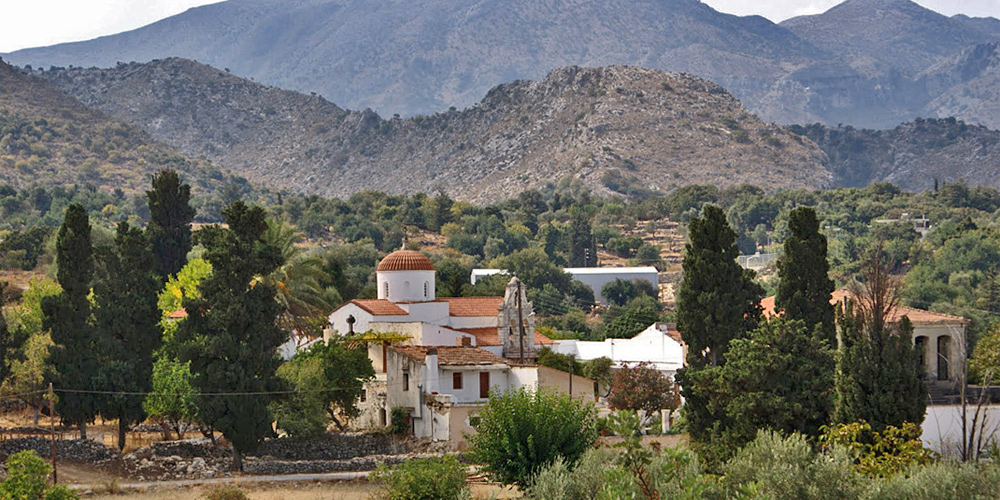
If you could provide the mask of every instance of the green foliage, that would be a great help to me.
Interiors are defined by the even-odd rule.
[[[997,498],[997,490],[1000,483],[1000,467],[995,462],[959,463],[948,461],[939,461],[922,467],[916,466],[907,470],[905,474],[897,474],[885,481],[874,481],[863,497],[866,500],[894,500],[898,499],[917,500],[951,500],[955,499],[986,500]]]
[[[620,367],[613,373],[611,383],[611,391],[607,398],[611,408],[617,410],[645,410],[648,416],[657,413],[662,409],[676,410],[680,404],[679,395],[675,389],[673,381],[647,363],[643,362],[633,367],[625,365]]]
[[[164,286],[158,297],[158,307],[164,317],[180,309],[185,299],[200,299],[199,285],[212,274],[212,265],[203,258],[195,258],[186,263],[183,268],[169,279]]]
[[[186,262],[188,253],[191,249],[191,225],[196,211],[190,206],[191,190],[189,185],[181,183],[179,175],[174,170],[163,170],[152,176],[152,189],[146,192],[150,216],[147,230],[155,258],[155,272],[164,281],[179,272]]]
[[[557,394],[541,390],[537,392],[522,389],[503,393],[492,393],[485,406],[479,414],[480,418],[475,434],[469,437],[471,455],[477,462],[482,463],[484,472],[496,480],[508,484],[529,485],[532,477],[558,457],[563,457],[568,463],[575,463],[584,452],[593,445],[597,436],[595,424],[596,410],[592,405],[575,400],[564,394]]]
[[[344,343],[332,340],[328,343],[318,342],[307,350],[298,354],[279,368],[278,373],[297,393],[285,400],[274,403],[272,407],[278,427],[293,436],[317,434],[325,431],[329,417],[343,430],[346,426],[338,420],[337,415],[352,417],[358,414],[356,404],[363,390],[364,382],[374,377],[374,370],[363,346],[352,348]]]
[[[974,349],[969,365],[971,376],[984,384],[995,385],[1000,378],[1000,323],[993,325],[984,337],[979,339]]]
[[[392,433],[401,435],[410,433],[410,412],[404,407],[400,406],[396,406],[391,409],[390,416],[390,428]]]
[[[808,500],[846,500],[858,498],[865,484],[863,480],[854,474],[851,467],[851,457],[840,449],[826,456],[816,454],[804,436],[796,434],[785,437],[775,431],[761,431],[755,440],[739,451],[736,455],[724,468],[725,472],[722,483],[730,496],[734,497],[752,485],[760,498]]]
[[[796,432],[814,440],[821,434],[820,429],[829,422],[834,402],[834,354],[820,332],[811,332],[799,321],[776,319],[762,325],[750,333],[749,338],[732,340],[726,364],[720,368],[719,376],[722,390],[721,399],[712,403],[720,406],[725,416],[718,431],[719,445],[726,448],[715,453],[721,456],[730,453],[754,439],[760,430],[772,430],[787,434]]]
[[[423,458],[406,461],[391,467],[381,462],[370,479],[381,483],[384,490],[382,497],[388,500],[457,500],[470,497],[466,481],[466,467],[451,454],[438,458]]]
[[[692,368],[722,364],[730,340],[741,337],[756,326],[760,318],[760,301],[764,291],[753,281],[754,273],[740,268],[736,262],[739,252],[735,244],[735,233],[729,226],[721,209],[713,205],[706,205],[700,218],[692,219],[683,262],[684,277],[677,294],[677,325],[689,347],[687,363]]]
[[[0,268],[17,268],[23,270],[31,270],[35,268],[44,252],[44,244],[52,232],[51,228],[43,226],[36,226],[24,231],[15,230],[0,241]]]
[[[605,325],[605,336],[611,338],[631,338],[644,330],[654,323],[659,320],[662,304],[657,300],[647,295],[641,295],[629,301],[623,308],[611,307],[604,317]]]
[[[928,464],[932,458],[931,452],[923,447],[921,437],[922,431],[918,424],[904,423],[901,427],[887,426],[881,431],[873,430],[872,426],[863,421],[846,424],[839,424],[827,428],[822,440],[826,446],[839,446],[850,452],[855,461],[854,467],[860,473],[870,477],[890,477],[900,473],[915,465]]]
[[[52,379],[57,386],[66,389],[89,390],[99,367],[98,350],[91,317],[91,305],[88,297],[94,272],[94,263],[90,223],[82,205],[74,204],[67,209],[65,220],[58,233],[57,246],[58,282],[62,289],[61,295],[43,298],[42,307],[44,316],[43,327],[51,332],[51,338],[55,345],[51,348],[50,359],[58,375]],[[66,393],[60,395],[57,407],[60,417],[64,422],[83,426],[94,419],[97,412],[98,397],[87,393]]]
[[[213,267],[212,275],[200,284],[201,298],[183,301],[188,314],[175,333],[179,362],[190,362],[195,386],[202,395],[196,400],[201,419],[224,435],[234,448],[234,468],[241,469],[243,453],[254,450],[263,438],[272,434],[269,404],[277,397],[270,393],[283,390],[286,384],[275,374],[280,363],[276,350],[287,339],[287,334],[275,324],[281,309],[272,287],[253,278],[271,273],[282,263],[280,251],[264,242],[263,237],[267,227],[264,211],[257,207],[251,208],[239,201],[223,210],[229,228],[210,226],[198,232],[197,239],[206,249],[205,257]],[[233,393],[237,395],[211,396],[214,393]]]
[[[631,281],[620,279],[616,279],[608,283],[602,288],[601,293],[611,304],[623,306],[636,297],[639,293],[634,283]]]
[[[47,487],[47,477],[52,471],[52,467],[33,450],[25,450],[10,455],[7,460],[7,478],[0,485],[0,498],[7,500],[36,500],[40,498],[51,500],[76,499],[77,495],[63,485]]]
[[[172,423],[178,434],[178,438],[183,438],[183,430],[186,425],[196,420],[198,412],[196,404],[196,390],[192,383],[193,376],[190,369],[190,361],[182,363],[161,351],[157,356],[152,368],[152,391],[143,402],[143,408],[150,418],[159,421],[161,425]]]
[[[98,390],[120,394],[104,396],[97,401],[98,410],[103,417],[117,419],[119,430],[119,448],[124,449],[125,433],[130,425],[144,420],[146,416],[142,407],[143,397],[134,393],[149,392],[152,388],[153,353],[161,343],[162,332],[159,323],[160,312],[157,306],[158,279],[154,273],[155,260],[149,240],[142,231],[123,222],[118,225],[114,247],[98,253],[100,263],[94,287],[96,345],[101,355],[99,368],[93,379],[94,387]]]
[[[830,300],[835,285],[829,277],[829,266],[827,262],[827,239],[819,233],[819,225],[814,208],[802,207],[790,211],[788,225],[791,235],[784,241],[784,256],[778,262],[779,283],[775,299],[776,309],[781,310],[787,319],[804,321],[807,329],[819,328],[823,337],[831,347],[836,345],[836,334],[834,321],[834,310]]]

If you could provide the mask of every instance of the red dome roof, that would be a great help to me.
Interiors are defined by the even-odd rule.
[[[423,254],[418,251],[412,250],[400,250],[391,253],[381,260],[377,267],[377,271],[413,271],[417,270],[424,271],[434,271],[435,269],[431,261]]]

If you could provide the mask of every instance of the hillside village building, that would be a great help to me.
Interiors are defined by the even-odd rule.
[[[654,323],[634,337],[629,339],[611,338],[600,341],[559,340],[553,350],[559,353],[575,356],[577,360],[588,361],[603,357],[611,359],[615,366],[634,366],[640,363],[647,363],[653,368],[672,379],[678,370],[683,367],[686,351],[680,335],[673,323]]]
[[[923,310],[905,306],[897,306],[889,318],[889,323],[898,323],[905,315],[913,325],[912,339],[921,354],[921,362],[924,368],[924,376],[932,392],[943,391],[957,391],[961,375],[965,369],[966,330],[969,320],[960,317]],[[771,296],[762,300],[761,304],[766,317],[775,315],[775,297]],[[836,305],[845,302],[851,294],[844,289],[833,292],[831,302]]]
[[[378,299],[350,300],[328,316],[330,327],[323,336],[328,340],[336,336],[368,339],[368,352],[377,376],[366,387],[365,396],[359,406],[363,414],[352,424],[362,428],[389,425],[393,407],[406,409],[411,430],[416,437],[430,437],[436,440],[451,440],[457,447],[463,444],[463,433],[472,433],[471,420],[484,403],[490,391],[504,391],[526,387],[555,389],[585,398],[593,398],[593,383],[590,379],[531,364],[542,346],[552,346],[556,343],[535,331],[535,316],[523,285],[517,278],[512,278],[506,288],[504,297],[437,297],[435,291],[435,272],[432,262],[419,251],[400,250],[387,255],[376,268]]]

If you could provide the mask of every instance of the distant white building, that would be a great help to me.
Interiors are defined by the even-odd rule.
[[[576,280],[588,286],[593,290],[596,301],[605,306],[609,302],[601,293],[605,285],[617,279],[628,281],[639,280],[644,280],[651,284],[654,288],[658,288],[658,272],[655,267],[648,266],[644,267],[600,267],[578,268],[565,268],[564,271],[569,274]],[[473,269],[470,280],[473,285],[481,278],[507,272],[501,269]]]
[[[627,365],[632,366],[645,362],[665,375],[671,377],[684,365],[685,349],[678,331],[673,323],[655,323],[631,339],[608,339],[601,341],[558,340],[552,349],[556,352],[575,356],[577,360],[587,361],[603,357],[611,359],[615,366]]]

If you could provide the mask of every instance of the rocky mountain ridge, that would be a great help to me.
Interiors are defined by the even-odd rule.
[[[813,143],[757,119],[726,91],[710,81],[688,75],[622,66],[595,69],[572,67],[555,69],[542,81],[517,81],[494,87],[479,104],[467,109],[413,117],[384,119],[371,110],[348,111],[319,97],[267,87],[191,61],[171,59],[144,64],[124,64],[110,70],[80,69],[40,72],[44,78],[89,105],[139,125],[155,137],[193,156],[203,156],[238,174],[267,185],[331,196],[344,196],[367,188],[397,193],[444,191],[457,199],[487,202],[565,178],[573,178],[601,193],[639,194],[694,183],[727,185],[745,182],[770,188],[821,188],[833,185],[824,154]]]
[[[1000,33],[1000,21],[990,18],[946,17],[906,0],[850,0],[822,14],[791,19],[778,25],[758,16],[740,17],[720,13],[696,0],[626,0],[610,3],[591,0],[481,0],[454,2],[448,0],[374,1],[346,0],[232,0],[196,8],[137,30],[89,41],[20,51],[3,56],[19,65],[111,67],[117,62],[146,61],[174,56],[197,60],[272,85],[307,93],[315,92],[351,109],[373,108],[385,116],[425,114],[474,105],[492,86],[518,79],[541,79],[553,67],[576,65],[592,67],[625,64],[696,74],[721,84],[765,120],[783,123],[845,123],[860,127],[888,128],[916,117],[946,117],[955,112],[959,118],[1000,129],[1000,114],[993,112],[1000,98],[984,91],[973,94],[956,107],[949,101],[964,96],[965,87],[975,86],[958,67],[947,64],[962,54],[977,56],[974,46],[996,42]],[[934,78],[923,75],[934,67]]]

